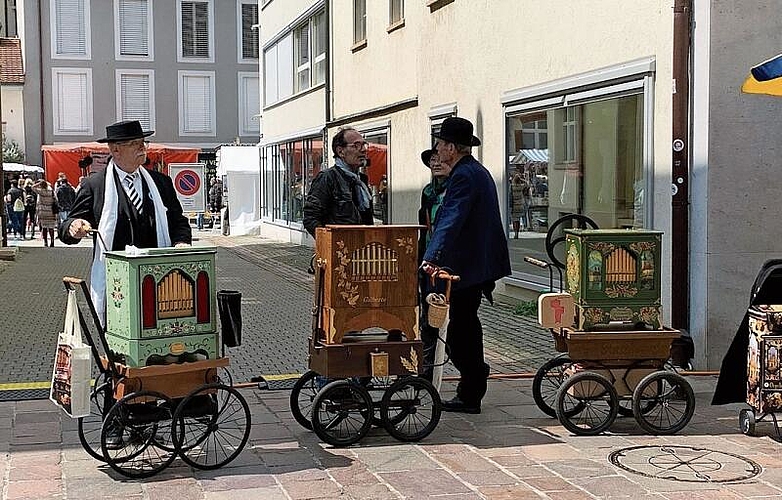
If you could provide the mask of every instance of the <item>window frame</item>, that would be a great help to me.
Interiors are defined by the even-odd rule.
[[[155,87],[154,70],[138,69],[118,69],[115,71],[116,107],[116,117],[117,121],[122,121],[130,119],[138,119],[133,117],[125,117],[122,112],[121,75],[143,75],[148,77],[149,85],[149,100],[148,104],[149,114],[149,126],[148,130],[155,130],[156,126],[155,101]]]
[[[177,75],[178,91],[178,115],[179,119],[178,128],[179,135],[183,137],[216,137],[216,131],[216,71],[179,70]],[[206,132],[191,132],[185,130],[185,100],[184,85],[185,77],[193,76],[209,77],[211,94],[210,113],[210,131]]]
[[[310,46],[311,68],[311,88],[325,83],[325,77],[326,71],[324,66],[324,77],[322,81],[316,81],[316,67],[319,63],[323,63],[325,67],[326,56],[328,49],[328,38],[326,38],[322,54],[316,54],[315,51],[318,37],[316,32],[314,35],[316,24],[316,17],[323,16],[323,31],[327,32],[327,22],[325,14],[325,10],[323,10],[310,17]]]
[[[260,75],[256,72],[238,72],[237,76],[238,88],[237,98],[238,104],[238,130],[239,136],[260,136],[260,107],[261,103],[260,92]],[[257,80],[255,87],[259,93],[259,108],[256,113],[249,115],[247,110],[242,101],[244,85],[242,81],[251,79]],[[245,122],[248,118],[252,120],[254,116],[257,123],[257,129],[252,130],[244,128]]]
[[[353,49],[356,50],[367,45],[367,4],[366,0],[353,0]],[[359,20],[358,16],[358,12],[357,8],[359,4],[363,4],[363,14]],[[359,39],[358,36],[358,29],[360,26],[363,30],[363,37]]]
[[[119,16],[119,4],[121,0],[114,0],[114,22],[115,60],[120,61],[154,61],[154,27],[153,0],[147,0],[147,27],[148,33],[147,39],[148,54],[145,56],[131,55],[124,55],[120,53],[121,49],[121,42]]]
[[[50,8],[50,53],[51,59],[70,60],[91,60],[91,0],[81,0],[84,6],[85,48],[85,54],[80,55],[62,54],[57,54],[57,40],[58,38],[56,18],[56,7],[58,0],[50,0],[49,6]]]
[[[260,34],[257,25],[260,21],[260,7],[256,0],[237,0],[237,62],[240,64],[259,64],[261,56],[263,52],[260,43]],[[250,29],[258,33],[258,44],[256,48],[258,49],[258,58],[245,58],[243,54],[242,12],[242,6],[246,4],[249,5],[255,5],[258,9],[256,23],[256,27]]]
[[[403,26],[405,21],[405,5],[404,0],[389,0],[389,8],[388,25],[389,31],[399,27]],[[394,4],[398,2],[399,8],[399,18],[395,20],[393,16],[394,12]]]
[[[94,127],[93,102],[92,68],[64,67],[54,67],[52,71],[52,125],[53,135],[60,136],[92,136]],[[59,74],[77,74],[86,76],[86,90],[84,107],[87,111],[86,115],[87,119],[87,123],[85,129],[81,130],[63,130],[60,126],[61,117],[59,113],[59,106],[61,98],[57,81]]]
[[[312,18],[308,18],[305,22],[297,26],[292,29],[293,37],[293,66],[294,76],[293,80],[294,84],[293,95],[310,90],[313,86],[313,75],[312,71],[313,67],[312,46]],[[301,50],[300,36],[296,36],[304,29],[307,34],[307,59],[306,63],[299,65]],[[306,87],[300,87],[299,82],[300,74],[306,71],[308,74]]]
[[[215,37],[214,0],[176,0],[176,7],[177,51],[177,62],[182,63],[215,63]],[[206,3],[208,6],[207,10],[208,16],[208,35],[209,57],[205,58],[197,57],[184,57],[182,39],[183,34],[182,17],[182,6],[183,2],[194,3]]]

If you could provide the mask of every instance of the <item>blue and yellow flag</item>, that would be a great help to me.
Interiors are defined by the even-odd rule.
[[[775,96],[782,96],[782,53],[752,68],[749,75],[742,86],[742,92],[756,94],[765,94]]]

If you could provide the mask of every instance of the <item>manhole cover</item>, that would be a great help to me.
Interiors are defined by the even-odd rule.
[[[629,472],[647,477],[685,482],[723,483],[747,480],[757,476],[762,470],[761,466],[752,460],[730,453],[686,446],[636,446],[614,451],[608,457],[612,464]]]

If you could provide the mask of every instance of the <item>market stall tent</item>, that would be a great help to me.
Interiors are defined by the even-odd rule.
[[[43,160],[45,172],[45,178],[51,183],[55,182],[59,172],[64,172],[72,184],[76,184],[79,177],[83,175],[82,170],[79,166],[79,161],[88,156],[95,158],[108,158],[109,150],[106,144],[93,142],[89,143],[73,143],[57,145],[42,145]],[[148,168],[154,168],[167,174],[167,165],[171,163],[196,163],[200,149],[173,146],[157,143],[150,143],[147,148],[147,155],[149,162]]]
[[[3,162],[3,172],[13,172],[36,173],[43,173],[44,169],[38,166],[7,162]]]
[[[217,172],[225,177],[225,183],[224,188],[227,192],[228,221],[231,235],[255,235],[260,234],[261,221],[260,216],[260,201],[261,197],[260,184],[260,160],[258,146],[221,146],[217,152]]]

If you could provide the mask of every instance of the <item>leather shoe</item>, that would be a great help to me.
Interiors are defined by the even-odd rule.
[[[448,412],[455,412],[471,414],[481,414],[481,408],[480,403],[472,404],[463,402],[459,397],[454,397],[453,399],[446,401],[442,401],[442,410]]]

